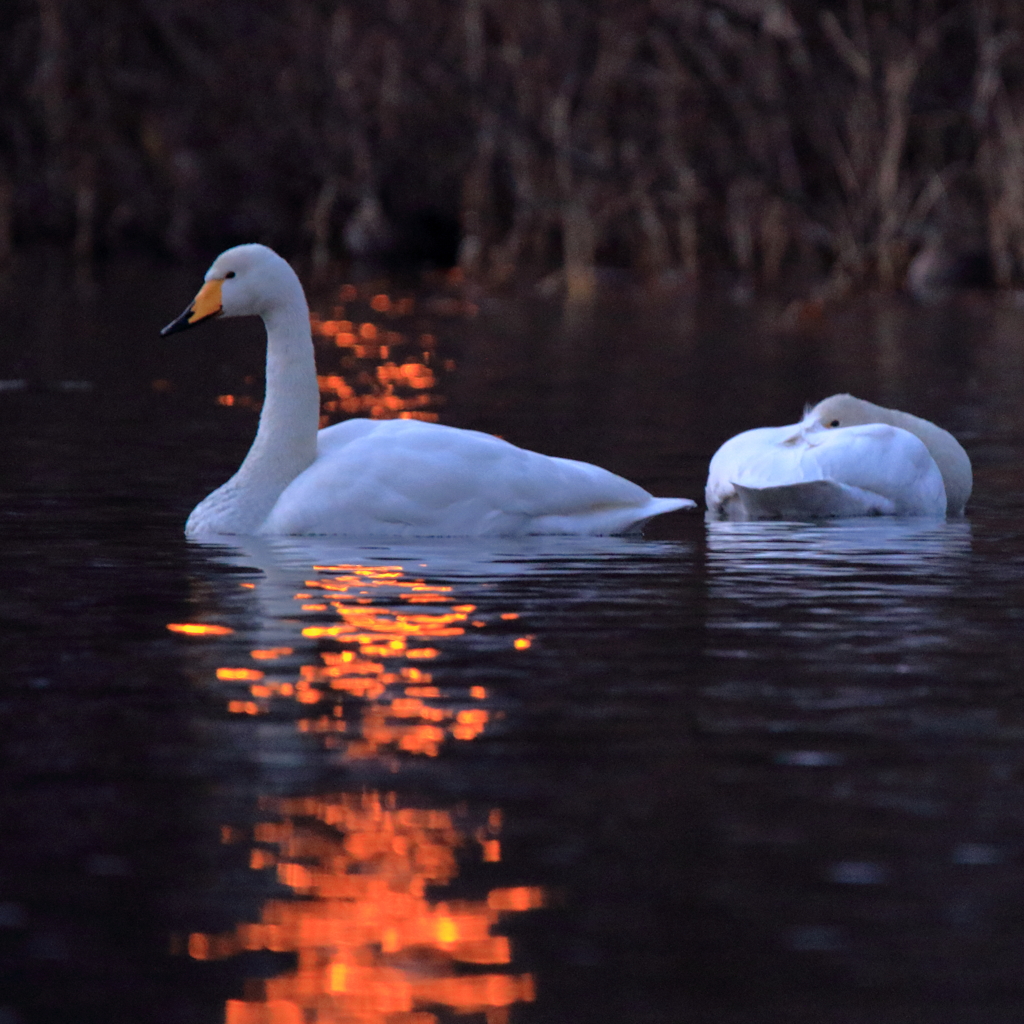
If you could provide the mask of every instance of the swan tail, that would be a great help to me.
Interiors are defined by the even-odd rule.
[[[639,533],[647,522],[656,516],[677,510],[696,508],[696,503],[690,499],[676,498],[652,498],[644,504],[637,506],[608,506],[598,507],[586,512],[577,512],[566,515],[548,515],[536,517],[530,524],[529,534],[544,534],[618,535]]]
[[[831,480],[816,480],[785,485],[760,488],[734,484],[735,498],[727,510],[731,519],[791,519],[795,520],[896,514],[895,503],[876,493]]]

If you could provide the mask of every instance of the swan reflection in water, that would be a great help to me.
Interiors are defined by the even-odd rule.
[[[544,905],[540,887],[491,885],[483,896],[469,899],[447,894],[466,863],[501,864],[503,809],[406,798],[386,779],[416,759],[443,759],[449,744],[472,742],[489,727],[497,712],[489,689],[463,674],[439,679],[433,665],[458,645],[505,651],[510,658],[529,649],[533,637],[522,632],[517,609],[502,606],[500,596],[486,597],[486,610],[466,598],[498,577],[528,573],[543,565],[568,567],[575,559],[627,555],[630,541],[512,541],[494,546],[458,543],[346,546],[330,541],[279,539],[208,550],[216,561],[257,570],[232,576],[240,601],[222,603],[220,621],[170,624],[176,632],[201,637],[206,680],[222,691],[227,711],[253,726],[234,733],[249,757],[271,767],[298,757],[318,757],[377,783],[354,789],[281,795],[265,791],[258,799],[257,824],[250,830],[225,822],[222,841],[248,844],[250,870],[269,873],[289,894],[264,901],[257,920],[240,920],[229,931],[182,936],[179,949],[196,960],[220,959],[246,951],[266,950],[296,954],[297,968],[276,977],[247,980],[244,997],[226,1002],[226,1024],[294,1024],[345,1020],[365,1024],[433,1024],[437,1013],[478,1014],[491,1024],[508,1021],[511,1006],[534,999],[534,978],[515,968],[514,951],[499,927],[502,918]],[[293,753],[296,737],[310,745],[305,755]]]
[[[879,571],[893,574],[890,584],[936,581],[963,563],[971,548],[971,528],[968,520],[956,519],[876,517],[811,523],[775,521],[751,522],[707,521],[707,547],[709,579],[726,596],[730,584],[737,586],[736,596],[741,596],[743,586],[767,583],[771,579],[813,586],[817,581],[825,589],[838,578],[858,576]]]
[[[809,524],[788,522],[708,522],[707,540],[708,613],[706,654],[729,663],[703,691],[717,702],[705,710],[709,728],[777,733],[805,728],[873,730],[881,725],[865,708],[882,709],[916,700],[943,675],[946,654],[962,622],[955,599],[970,562],[971,526],[964,520],[878,518]],[[862,718],[836,717],[853,708]]]

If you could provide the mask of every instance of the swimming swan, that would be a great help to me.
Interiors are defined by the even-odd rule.
[[[965,451],[951,434],[928,421],[900,411],[887,409],[842,393],[825,399],[806,412],[802,421],[792,426],[760,428],[740,433],[721,446],[711,460],[705,494],[708,510],[731,518],[748,519],[778,518],[797,519],[874,515],[931,516],[961,515],[972,490],[971,462]]]
[[[688,499],[656,498],[639,486],[594,465],[532,453],[485,433],[411,420],[350,420],[319,430],[319,396],[308,308],[300,281],[286,261],[264,245],[245,244],[227,250],[216,258],[192,304],[161,332],[166,336],[217,316],[259,315],[267,332],[266,394],[254,442],[236,474],[197,505],[186,521],[186,535],[192,539],[221,535],[339,535],[395,537],[561,534],[598,535],[637,532],[648,518],[668,511],[696,506]]]

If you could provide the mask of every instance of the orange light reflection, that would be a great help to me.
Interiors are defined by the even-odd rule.
[[[310,326],[318,348],[317,363],[325,372],[318,378],[321,394],[321,428],[350,416],[414,419],[437,423],[445,397],[440,392],[443,374],[455,371],[455,360],[438,358],[436,329],[442,321],[477,316],[479,308],[455,294],[435,296],[418,309],[414,296],[390,296],[379,281],[363,285],[345,284],[332,294],[314,300]],[[248,392],[256,380],[251,374],[240,379],[236,392],[217,395],[214,400],[222,407],[260,411],[261,400]],[[173,381],[153,380],[153,391],[166,392],[173,389]],[[459,290],[462,279],[450,278],[450,284]]]
[[[543,892],[537,887],[492,888],[479,899],[446,898],[440,890],[456,881],[461,858],[500,865],[502,810],[492,807],[483,822],[466,810],[401,805],[396,793],[369,792],[260,798],[261,820],[248,835],[234,824],[220,826],[221,843],[250,842],[249,870],[270,872],[292,895],[265,902],[256,921],[241,922],[225,934],[192,933],[182,945],[193,960],[221,959],[250,949],[294,953],[298,967],[280,977],[247,979],[244,998],[227,1000],[226,1024],[438,1024],[432,1008],[443,1007],[456,1014],[483,1014],[489,1024],[508,1024],[508,1007],[535,999],[532,975],[515,971],[509,938],[495,932],[503,917],[544,906]],[[317,578],[304,580],[294,596],[317,625],[295,625],[310,645],[252,647],[247,654],[260,668],[228,664],[215,669],[219,684],[241,690],[226,703],[230,713],[249,716],[267,714],[274,702],[291,701],[300,711],[296,728],[349,761],[395,754],[436,757],[446,742],[472,742],[491,722],[487,688],[475,685],[453,695],[422,664],[442,656],[446,644],[465,634],[475,605],[460,601],[452,588],[409,577],[402,566],[316,565]],[[231,632],[227,628],[176,623],[171,629]],[[291,655],[303,663],[271,664]]]
[[[394,1024],[396,1020],[437,1021],[423,1006],[442,1005],[460,1014],[480,1013],[535,999],[532,975],[499,970],[513,962],[509,939],[493,932],[503,916],[544,906],[543,892],[535,887],[493,888],[484,899],[432,901],[425,891],[449,885],[458,873],[457,850],[467,844],[467,833],[453,811],[400,806],[395,795],[370,792],[266,799],[262,809],[278,818],[255,825],[250,865],[253,870],[274,870],[278,881],[302,899],[272,899],[264,905],[258,921],[241,923],[229,934],[193,933],[186,942],[188,954],[195,960],[221,959],[249,949],[296,953],[298,965],[294,973],[248,983],[246,1000],[229,1000],[225,1017],[230,1023],[281,1020]],[[500,859],[500,842],[493,834],[501,813],[495,809],[475,836],[485,863]]]
[[[228,635],[234,632],[231,628],[224,626],[199,623],[170,623],[165,627],[170,631],[191,636],[221,636]]]
[[[440,381],[435,363],[436,336],[410,320],[416,306],[413,297],[394,297],[380,290],[379,283],[362,289],[347,283],[327,304],[327,310],[310,315],[314,339],[321,343],[317,362],[328,370],[318,377],[321,394],[321,427],[348,416],[366,416],[377,419],[412,418],[436,423],[445,397],[438,392]],[[467,303],[454,297],[430,304],[432,319],[464,317],[476,311]],[[445,373],[454,370],[455,363],[449,359],[442,362]]]
[[[429,702],[444,697],[440,690],[431,686],[431,674],[407,663],[436,660],[440,648],[422,643],[463,635],[475,604],[457,603],[451,587],[438,586],[405,576],[401,566],[338,565],[314,567],[324,575],[306,581],[294,597],[304,600],[321,593],[326,600],[300,605],[303,611],[332,611],[331,623],[300,628],[303,638],[336,642],[345,649],[318,651],[318,664],[302,664],[296,680],[266,679],[262,669],[233,666],[218,667],[216,674],[220,681],[251,683],[247,698],[228,701],[231,713],[251,715],[268,711],[271,699],[288,696],[301,705],[318,706],[329,693],[334,700],[349,697],[371,702],[363,711],[358,736],[353,735],[344,753],[349,758],[373,757],[385,749],[436,757],[446,739],[467,742],[482,734],[491,716],[487,709],[443,706]],[[289,646],[252,650],[251,658],[263,663],[294,651]],[[375,602],[369,595],[383,588],[383,599],[432,606],[429,612]],[[474,702],[487,698],[484,687],[471,687],[468,698]],[[322,731],[312,720],[299,722],[301,731]],[[402,686],[402,693],[387,695],[391,686]]]

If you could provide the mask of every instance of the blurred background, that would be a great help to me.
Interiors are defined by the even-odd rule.
[[[745,289],[780,288],[824,298],[864,286],[936,288],[954,279],[1019,284],[1024,262],[1024,8],[1008,0],[443,0],[7,0],[0,11],[0,259],[43,240],[67,247],[79,260],[140,248],[183,259],[256,238],[320,269],[336,257],[385,257],[453,265],[493,286],[525,279],[578,298],[593,292],[602,266],[669,283],[701,275]]]

